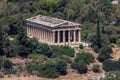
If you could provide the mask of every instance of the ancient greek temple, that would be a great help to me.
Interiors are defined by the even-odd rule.
[[[71,45],[80,44],[81,40],[81,36],[80,33],[81,29],[80,24],[74,23],[72,22],[59,19],[46,16],[40,15],[27,19],[26,20],[27,32],[27,36],[31,38],[35,37],[36,38],[40,41],[38,42],[46,43],[50,45],[69,45],[67,46]]]

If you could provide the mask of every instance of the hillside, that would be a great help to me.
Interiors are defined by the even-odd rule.
[[[13,80],[14,77],[19,79],[19,77],[23,80],[30,76],[37,78],[41,78],[45,79],[47,78],[64,79],[71,78],[78,77],[78,80],[87,76],[87,79],[92,77],[96,77],[92,75],[96,75],[99,77],[104,76],[104,73],[108,73],[105,79],[100,79],[103,80],[110,80],[106,78],[110,77],[109,76],[109,72],[114,74],[118,75],[120,72],[119,73],[120,67],[120,34],[120,5],[112,5],[111,2],[113,0],[0,0],[0,80],[12,79]],[[87,42],[91,44],[89,47],[86,47],[81,44],[80,43],[78,48],[72,48],[68,46],[51,46],[47,44],[41,43],[35,38],[28,38],[26,34],[27,31],[25,21],[26,19],[34,16],[39,15],[39,14],[67,20],[78,23],[82,25],[81,28],[82,28],[81,33],[81,38],[83,42]],[[8,78],[12,76],[14,76],[12,78]]]

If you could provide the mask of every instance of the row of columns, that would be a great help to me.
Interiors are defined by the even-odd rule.
[[[54,34],[58,34],[57,35],[56,39],[57,37],[57,42],[54,43],[59,44],[65,44],[69,43],[67,44],[71,43],[75,44],[76,43],[80,43],[81,39],[80,30],[64,30],[61,32],[63,32],[62,36],[63,38],[61,39],[63,39],[61,43],[60,40],[60,36],[61,38],[60,33],[61,31],[55,31],[56,33]],[[67,33],[68,36],[64,35],[67,34],[64,32],[68,31],[68,35]],[[73,34],[71,34],[71,31],[73,31]],[[68,38],[68,41],[66,41],[66,38]],[[71,39],[72,37],[73,41],[71,41]],[[78,31],[78,33],[76,32]]]
[[[71,43],[75,43],[73,44],[78,43],[79,43],[81,39],[80,38],[80,30],[67,30],[56,31],[52,31],[46,30],[31,26],[28,26],[27,29],[27,35],[32,38],[34,37],[38,39],[40,42],[47,43],[53,45],[63,45]],[[61,43],[61,31],[63,32],[62,35],[62,39],[63,39]],[[74,41],[71,41],[71,37],[73,40]],[[67,33],[68,36],[66,36]],[[68,41],[65,40],[68,39]],[[78,33],[76,32],[78,31]],[[57,33],[57,37],[56,35]]]
[[[38,39],[40,42],[47,43],[51,44],[54,43],[54,40],[53,37],[54,39],[53,35],[54,37],[53,32],[44,30],[45,29],[40,29],[35,27],[29,26],[27,28],[27,35],[32,38],[34,37]]]

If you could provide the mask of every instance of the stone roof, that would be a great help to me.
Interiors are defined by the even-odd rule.
[[[51,17],[47,16],[39,15],[32,17],[25,20],[27,21],[39,24],[51,27],[63,26],[67,26],[80,25],[80,24],[68,21],[64,20]]]

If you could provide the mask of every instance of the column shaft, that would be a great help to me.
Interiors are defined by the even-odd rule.
[[[78,30],[78,35],[79,33],[78,38],[79,43],[81,41],[81,37],[80,30]]]
[[[68,32],[68,43],[70,43],[71,36],[70,35],[70,29]]]
[[[74,30],[74,43],[76,43],[76,30]]]
[[[58,31],[58,45],[60,42],[60,31]]]
[[[65,46],[65,31],[63,31],[63,43]]]

